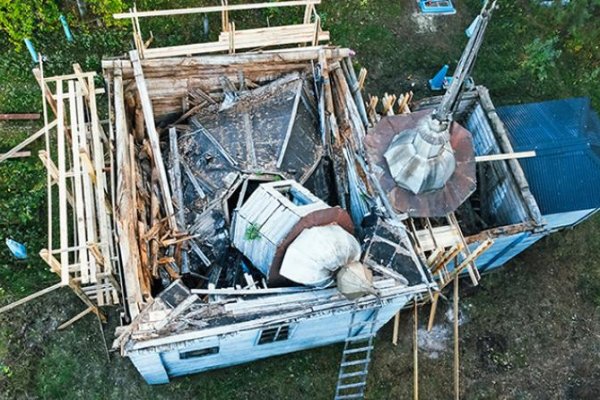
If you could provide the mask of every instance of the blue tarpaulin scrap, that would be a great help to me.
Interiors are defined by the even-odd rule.
[[[529,104],[499,107],[497,113],[504,123],[515,151],[524,151],[535,150],[538,156],[534,157],[520,160],[532,192],[538,203],[543,215],[600,208],[600,119],[591,106],[589,98],[572,98]]]

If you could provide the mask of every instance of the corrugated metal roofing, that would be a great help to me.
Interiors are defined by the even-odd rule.
[[[531,190],[537,201],[543,214],[549,214],[596,208],[600,208],[600,120],[592,108],[588,98],[574,98],[537,103],[500,107],[496,111],[506,126],[515,151],[536,150],[537,157],[524,159],[520,161],[530,185]]]

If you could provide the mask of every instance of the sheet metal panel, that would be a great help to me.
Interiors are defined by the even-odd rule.
[[[600,124],[597,114],[591,109],[590,100],[585,97],[529,104],[501,107],[496,110],[509,131],[510,139],[516,151],[536,150],[537,157],[520,160],[530,185],[531,190],[538,202],[542,213],[546,215],[589,209],[600,208]]]

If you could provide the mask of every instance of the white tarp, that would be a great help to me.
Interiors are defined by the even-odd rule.
[[[325,226],[315,227],[306,229],[291,243],[286,252],[281,267],[280,274],[286,278],[302,285],[315,286],[324,286],[332,282],[334,273],[343,266],[359,260],[361,252],[361,248],[357,239],[338,225],[333,224]]]

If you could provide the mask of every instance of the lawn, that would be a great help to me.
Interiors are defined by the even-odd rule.
[[[463,390],[467,399],[596,399],[600,389],[600,217],[572,230],[545,239],[497,273],[487,276],[480,288],[463,290],[462,310],[468,322],[462,327]],[[130,363],[114,354],[107,355],[104,336],[109,348],[118,313],[114,312],[101,334],[99,322],[90,314],[66,331],[55,331],[58,325],[85,308],[68,289],[62,289],[0,317],[0,398],[90,398],[107,399],[140,398],[273,399],[290,398],[323,399],[332,397],[341,349],[337,345],[180,379],[161,387],[147,387]],[[488,86],[497,105],[587,95],[600,110],[600,5],[597,0],[577,0],[568,7],[539,8],[532,0],[501,1],[501,7],[494,15],[474,73],[475,82]],[[430,95],[426,83],[445,62],[454,67],[466,42],[464,31],[480,7],[481,0],[458,1],[458,14],[437,18],[430,23],[414,18],[414,0],[325,0],[319,9],[325,28],[331,31],[333,42],[356,50],[355,64],[369,69],[367,92],[377,96],[413,90],[417,99]],[[26,262],[15,262],[4,245],[0,246],[0,306],[57,281],[36,255],[46,242],[46,198],[45,173],[37,157],[0,163],[0,239],[11,237],[26,244],[31,258]],[[79,62],[85,70],[99,70],[102,57],[122,54],[132,46],[128,23],[107,27],[91,18],[79,22],[70,7],[75,2],[64,2],[76,41],[68,44],[59,25],[41,28],[31,36],[38,50],[46,56],[46,74],[70,73],[72,63]],[[389,325],[379,335],[368,388],[368,398],[411,398],[412,366],[410,350],[410,315],[402,316],[401,341],[397,347],[390,345],[391,331]],[[19,49],[0,31],[0,113],[41,111],[40,92],[31,73],[33,64],[25,48]],[[142,31],[147,38],[152,30],[157,46],[203,41],[202,16],[144,20]],[[442,351],[436,359],[420,356],[422,399],[448,399],[452,389],[452,351]],[[277,24],[301,17],[301,13],[273,11],[234,14],[238,29],[266,22]],[[0,153],[5,151],[39,128],[39,123],[0,123]],[[138,9],[153,9],[219,2],[148,0],[137,2]],[[209,38],[217,36],[218,19],[209,19]],[[44,145],[40,142],[30,147],[34,154]],[[422,311],[421,321],[425,320],[427,310]],[[440,317],[441,327],[449,323]]]

